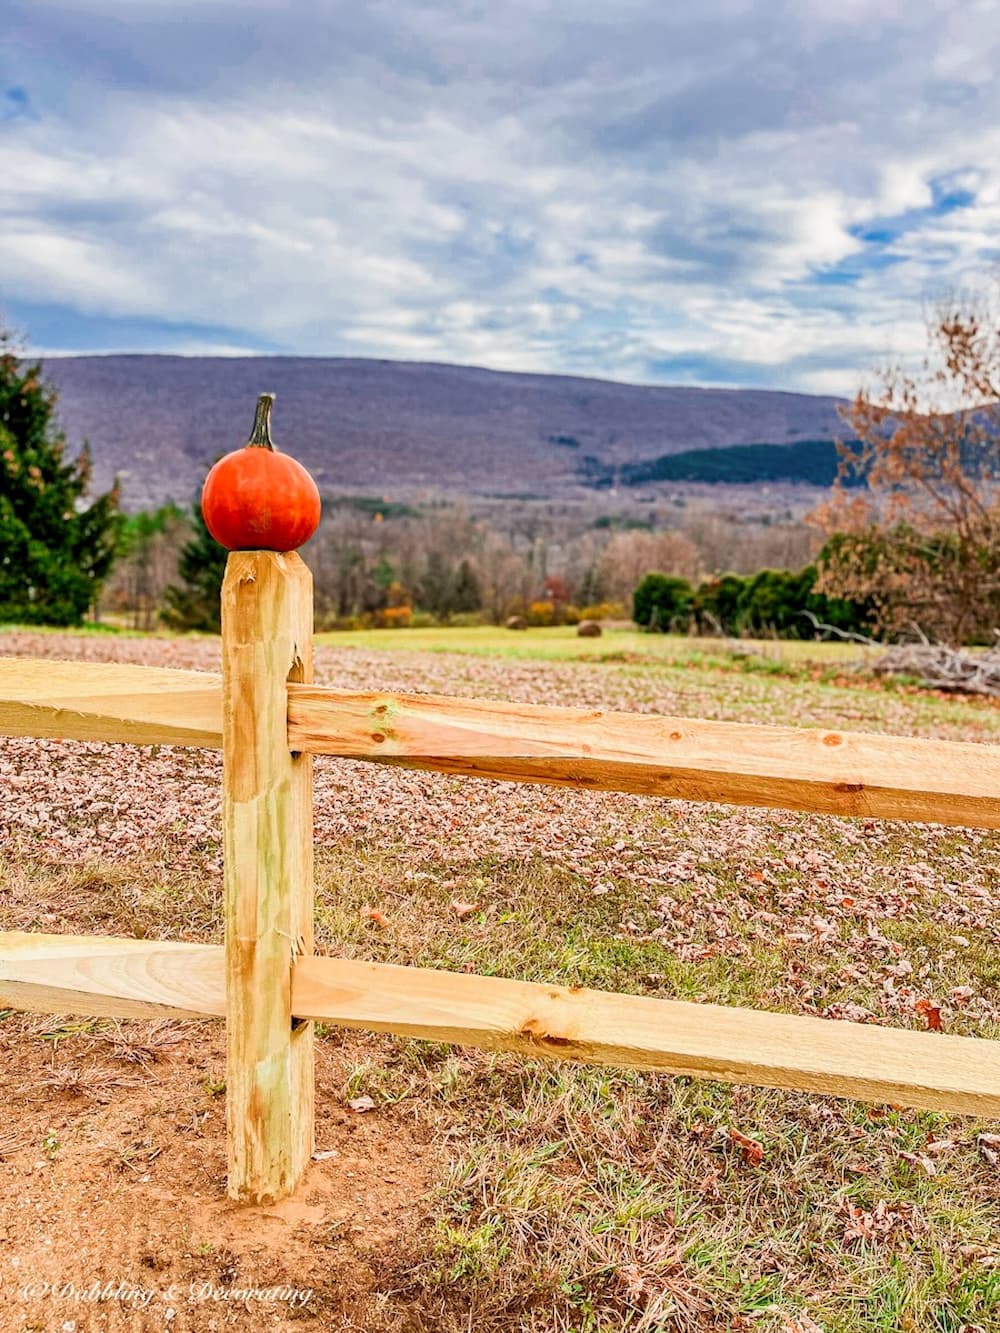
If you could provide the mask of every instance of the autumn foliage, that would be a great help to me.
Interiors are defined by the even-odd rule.
[[[913,629],[947,644],[991,641],[1000,618],[1000,319],[986,308],[957,301],[939,311],[930,328],[930,352],[919,375],[896,369],[885,372],[875,389],[861,391],[842,414],[855,439],[841,446],[840,476],[829,501],[812,516],[828,539],[820,558],[819,592],[871,606],[879,631],[897,636]],[[867,488],[847,487],[848,481],[865,479]]]

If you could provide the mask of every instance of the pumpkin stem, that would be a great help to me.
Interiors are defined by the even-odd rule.
[[[252,431],[246,447],[261,447],[273,451],[274,447],[270,432],[270,424],[271,412],[275,397],[274,393],[262,393],[258,398]]]

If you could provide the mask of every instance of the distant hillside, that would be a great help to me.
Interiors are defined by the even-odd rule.
[[[838,473],[839,461],[836,442],[830,438],[779,445],[758,443],[709,449],[687,450],[650,460],[627,464],[616,470],[594,471],[595,485],[639,486],[662,481],[737,485],[767,482],[803,483],[821,487],[831,487]],[[847,485],[860,484],[860,478],[852,474],[845,479]]]
[[[663,458],[694,450],[833,439],[839,428],[836,399],[769,391],[637,386],[574,377],[508,373],[446,365],[351,359],[106,356],[50,359],[44,369],[59,391],[60,415],[72,447],[88,437],[93,449],[96,485],[106,486],[116,473],[122,476],[125,503],[131,508],[193,497],[213,459],[246,441],[258,391],[276,392],[275,439],[312,471],[324,492],[407,493],[425,491],[560,496],[608,475],[646,464],[661,467]]]

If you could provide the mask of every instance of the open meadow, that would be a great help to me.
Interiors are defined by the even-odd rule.
[[[480,625],[465,627],[439,627],[367,630],[317,633],[316,644],[387,651],[443,652],[537,660],[671,663],[732,658],[722,641],[677,635],[650,634],[630,626],[606,629],[600,637],[580,637],[573,626],[535,627],[525,631],[512,631],[499,626]],[[868,649],[851,643],[835,642],[821,643],[778,638],[767,640],[741,640],[741,653],[770,662],[794,663],[807,661],[823,667],[862,660]]]
[[[317,1051],[317,1157],[295,1199],[272,1208],[240,1208],[225,1198],[224,1046],[221,1025],[39,1018],[0,1010],[0,1180],[0,1328],[18,1333],[126,1328],[202,1333],[229,1328],[503,1333],[740,1330],[776,1333],[991,1333],[1000,1327],[1000,1124],[800,1094],[550,1062],[322,1028]],[[1000,1039],[1000,834],[521,786],[318,758],[315,785],[317,949],[323,953],[900,1026]],[[1000,743],[997,703],[942,695],[852,672],[857,648],[776,642],[737,658],[723,646],[619,631],[588,641],[567,630],[468,630],[317,635],[318,683]],[[0,738],[0,928],[221,942],[220,755],[207,751]],[[12,630],[0,633],[0,653],[218,670],[218,639]]]

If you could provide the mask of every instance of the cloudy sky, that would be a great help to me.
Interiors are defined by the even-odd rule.
[[[492,0],[237,0],[5,0],[0,65],[0,315],[39,351],[267,352],[455,361],[504,369],[562,371],[644,382],[726,384],[850,393],[873,364],[918,353],[926,307],[949,289],[977,289],[1000,262],[1000,39],[996,0]]]

